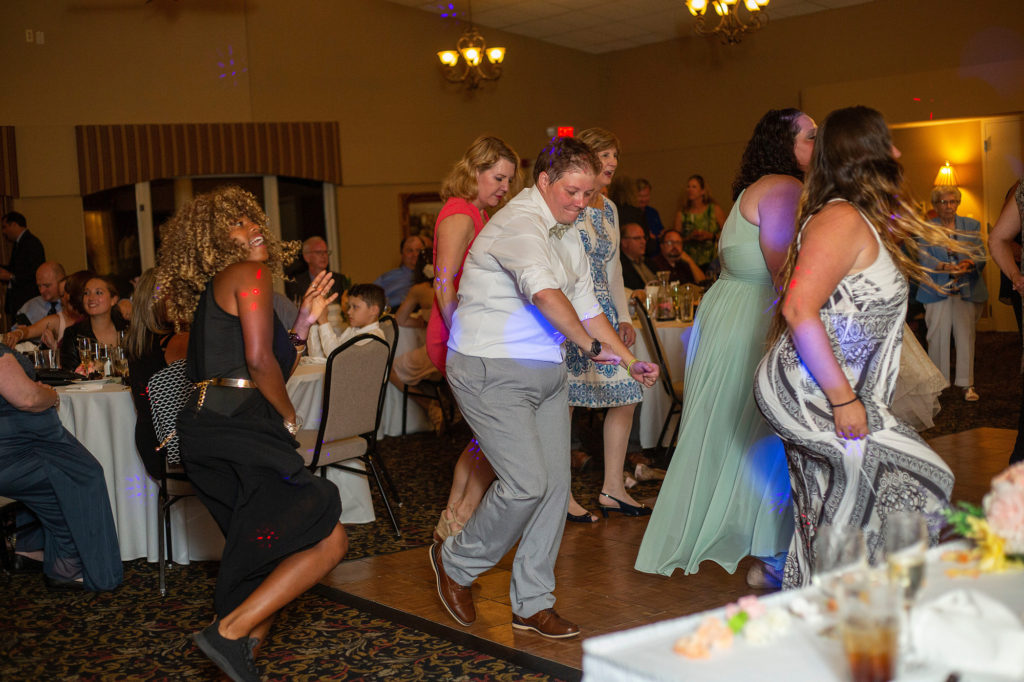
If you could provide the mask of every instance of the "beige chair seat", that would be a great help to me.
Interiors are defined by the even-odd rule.
[[[368,451],[368,442],[360,436],[356,436],[323,443],[317,466],[327,466],[363,456]],[[312,466],[318,435],[318,430],[300,430],[295,437],[300,444],[299,451],[307,467]]]

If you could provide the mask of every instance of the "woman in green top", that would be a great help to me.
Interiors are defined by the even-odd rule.
[[[721,207],[713,200],[702,176],[695,174],[688,179],[686,204],[681,211],[677,212],[675,220],[675,229],[683,235],[684,249],[703,270],[715,259],[719,234],[725,221],[725,215]]]

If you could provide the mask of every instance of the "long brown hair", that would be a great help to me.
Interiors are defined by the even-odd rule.
[[[856,208],[875,232],[897,267],[905,276],[933,289],[942,290],[927,275],[934,270],[920,264],[900,247],[904,242],[915,255],[920,242],[942,246],[955,253],[974,256],[974,249],[950,237],[946,228],[925,221],[919,217],[904,181],[902,165],[893,157],[891,137],[883,116],[877,111],[863,105],[836,110],[829,114],[818,131],[806,182],[803,188],[797,219],[798,232],[791,245],[781,272],[782,292],[787,290],[797,261],[799,236],[808,220],[834,199],[844,200]],[[778,340],[787,330],[780,300],[768,337],[769,346]]]

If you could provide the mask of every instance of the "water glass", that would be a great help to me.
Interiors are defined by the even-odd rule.
[[[812,544],[812,583],[820,588],[827,600],[836,597],[836,582],[845,574],[867,568],[867,555],[865,539],[861,529],[853,526],[838,526],[827,525],[817,528]]]
[[[42,347],[34,351],[35,368],[38,370],[45,369],[58,369],[58,356],[56,350]]]
[[[929,538],[926,520],[921,513],[913,511],[888,512],[884,525],[886,562],[890,581],[902,591],[906,634],[902,656],[904,669],[912,669],[918,664],[909,631],[912,608],[917,595],[925,581],[926,554],[929,543]]]
[[[899,637],[900,587],[887,580],[884,572],[861,570],[844,575],[836,584],[839,613],[839,631],[853,682],[887,682],[895,676],[897,660],[899,656]]]

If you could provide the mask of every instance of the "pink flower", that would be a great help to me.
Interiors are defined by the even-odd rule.
[[[748,595],[740,598],[737,602],[738,607],[747,613],[750,618],[753,619],[760,617],[765,611],[765,607],[758,599],[756,595]]]
[[[1024,469],[1018,465],[1006,471],[994,480],[992,491],[985,496],[983,503],[986,518],[992,531],[1005,541],[1005,549],[1008,554],[1024,554]],[[1012,469],[1018,469],[1020,473],[1020,484],[1015,481],[1019,474]]]

